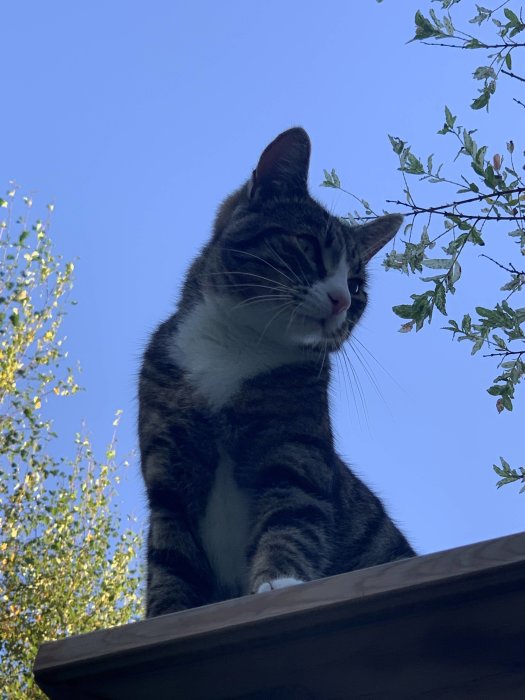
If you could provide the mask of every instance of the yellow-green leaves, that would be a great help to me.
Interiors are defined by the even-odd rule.
[[[137,555],[140,549],[139,536],[129,527],[124,528],[114,505],[117,484],[124,465],[118,462],[115,436],[111,441],[102,464],[94,457],[88,438],[79,434],[71,445],[72,459],[52,457],[65,451],[63,443],[53,449],[54,433],[45,412],[49,401],[75,394],[79,389],[71,369],[66,366],[60,327],[66,308],[66,296],[72,285],[73,263],[65,263],[52,252],[47,220],[26,220],[26,212],[32,205],[30,198],[17,198],[17,190],[14,186],[0,202],[5,219],[0,224],[0,645],[2,698],[29,700],[46,697],[33,683],[32,666],[37,649],[41,641],[124,623],[141,614],[140,577],[137,570]]]

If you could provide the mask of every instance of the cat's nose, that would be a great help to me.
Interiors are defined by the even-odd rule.
[[[342,292],[333,292],[327,294],[332,304],[332,315],[336,315],[341,313],[345,311],[350,307],[351,299],[349,295]]]

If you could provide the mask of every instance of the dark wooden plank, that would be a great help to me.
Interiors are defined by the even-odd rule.
[[[501,693],[493,698],[515,697],[515,687],[525,687],[525,674],[521,651],[525,648],[525,625],[519,611],[525,609],[525,533],[367,569],[279,591],[239,599],[42,645],[35,666],[36,678],[53,700],[71,697],[109,700],[154,698],[208,700],[281,698],[375,698],[395,687],[404,691],[399,697],[491,698],[481,691],[492,684]]]

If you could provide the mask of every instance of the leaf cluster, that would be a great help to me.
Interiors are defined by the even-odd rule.
[[[402,319],[401,332],[419,331],[439,314],[447,318],[445,327],[458,341],[470,343],[472,355],[481,351],[496,364],[495,376],[486,391],[496,399],[497,412],[513,411],[516,389],[525,375],[525,305],[521,299],[525,282],[525,184],[523,178],[525,151],[516,147],[514,140],[507,140],[505,153],[491,152],[486,144],[480,143],[476,128],[461,126],[449,106],[444,107],[444,119],[437,133],[445,139],[456,144],[456,156],[436,165],[434,153],[421,158],[406,141],[398,136],[389,136],[391,146],[397,158],[403,186],[403,197],[387,201],[405,213],[407,222],[394,247],[386,255],[384,265],[387,270],[395,270],[407,275],[417,275],[423,288],[410,295],[410,299],[393,307],[393,311]],[[441,7],[441,14],[432,8],[426,13],[418,11],[415,16],[415,34],[409,42],[418,41],[448,50],[475,50],[486,55],[486,61],[474,70],[473,79],[483,84],[470,106],[475,112],[488,107],[501,78],[510,79],[517,90],[523,89],[525,79],[512,71],[515,56],[525,48],[518,40],[525,27],[521,8],[510,9],[508,1],[489,9],[478,4],[466,28],[458,28],[453,12],[462,0],[435,0]],[[492,290],[493,303],[464,310],[459,318],[451,318],[448,311],[449,301],[463,283],[465,271],[476,260],[496,267],[504,277],[501,287]],[[348,216],[353,221],[367,219],[374,212],[367,201],[349,192],[362,205]],[[325,171],[324,186],[335,187],[344,192],[336,172]],[[498,243],[496,258],[482,251],[494,246],[495,239]],[[525,107],[525,103],[516,97],[510,106],[519,109]],[[439,204],[429,203],[431,190],[437,194]],[[498,258],[505,244],[505,259]]]
[[[72,285],[73,265],[53,255],[48,221],[27,221],[32,205],[30,198],[23,198],[24,215],[15,215],[18,192],[14,185],[0,202],[0,211],[5,215],[0,224],[0,542],[0,657],[2,661],[2,690],[10,699],[45,698],[32,679],[32,667],[37,648],[42,641],[127,622],[141,613],[140,579],[136,558],[141,544],[134,528],[123,529],[115,499],[121,465],[116,462],[116,439],[114,435],[102,462],[95,459],[88,438],[78,433],[74,441],[75,453],[71,459],[53,457],[58,448],[52,422],[43,415],[48,403],[65,400],[80,390],[68,365],[60,330]]]
[[[468,22],[479,27],[490,21],[497,37],[494,41],[486,40],[479,35],[475,36],[469,31],[460,30],[454,25],[453,16],[449,11],[439,14],[431,8],[427,17],[420,10],[415,14],[416,35],[409,41],[421,41],[444,47],[468,50],[481,50],[486,52],[487,63],[476,68],[473,74],[474,79],[484,82],[478,90],[478,96],[470,103],[473,110],[488,108],[490,100],[496,90],[498,77],[501,73],[513,78],[518,77],[511,73],[513,62],[513,52],[525,45],[514,39],[525,30],[521,7],[518,13],[505,6],[509,3],[505,2],[492,9],[476,4],[476,13]],[[441,10],[449,10],[454,5],[459,4],[460,0],[440,0]],[[435,40],[429,43],[429,39]]]

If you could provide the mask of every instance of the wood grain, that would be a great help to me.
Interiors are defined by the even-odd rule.
[[[52,700],[92,698],[111,700],[147,698],[193,700],[292,698],[414,698],[519,698],[514,688],[521,687],[525,698],[525,665],[522,660],[525,638],[525,532],[464,547],[366,569],[286,589],[225,602],[42,645],[35,664],[36,679]],[[380,695],[397,687],[402,694]]]

